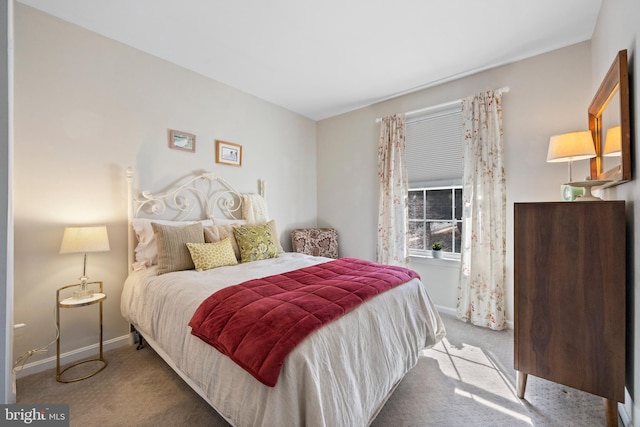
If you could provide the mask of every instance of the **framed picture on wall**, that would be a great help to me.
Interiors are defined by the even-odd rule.
[[[195,152],[196,144],[196,135],[188,133],[175,130],[169,130],[169,147],[173,149],[191,152]]]
[[[216,140],[216,162],[222,164],[237,166],[242,166],[242,147],[241,145],[223,141],[219,140]]]

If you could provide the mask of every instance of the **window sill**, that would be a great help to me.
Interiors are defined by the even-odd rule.
[[[441,258],[435,258],[429,254],[423,255],[410,255],[410,262],[415,262],[430,265],[434,265],[451,268],[460,268],[460,258],[452,256],[446,256],[446,255]]]

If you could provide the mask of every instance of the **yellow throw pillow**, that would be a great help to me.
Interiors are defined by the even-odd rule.
[[[234,235],[240,251],[241,257],[241,262],[246,262],[278,257],[278,251],[275,242],[275,238],[272,227],[268,224],[260,225],[241,225],[233,228]]]
[[[220,241],[212,243],[187,243],[187,245],[197,272],[224,266],[236,265],[238,263],[232,246],[230,238],[226,238]]]
[[[233,224],[226,224],[224,225],[218,225],[208,226],[204,227],[204,231],[205,243],[213,243],[218,242],[225,239],[225,238],[229,237],[233,249],[237,260],[239,261],[241,259],[241,255],[234,236],[233,231]]]

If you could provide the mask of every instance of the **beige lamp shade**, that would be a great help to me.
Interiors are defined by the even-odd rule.
[[[576,131],[573,132],[557,135],[551,137],[548,149],[547,162],[567,162],[592,158],[596,156],[595,148],[592,136],[590,131]]]
[[[98,252],[105,252],[110,250],[107,230],[106,226],[90,226],[88,227],[65,227],[62,241],[59,252],[61,254],[68,254],[83,253],[83,272],[80,278],[80,290],[73,291],[73,298],[82,299],[93,296],[93,290],[88,288],[88,278],[86,274],[87,257],[87,253]]]
[[[574,160],[580,160],[592,158],[596,156],[595,147],[592,136],[590,131],[587,130],[583,131],[576,131],[558,135],[552,136],[549,143],[547,158],[547,162],[568,162],[568,182],[572,182],[572,164]]]
[[[90,227],[65,227],[62,241],[59,252],[61,254],[104,252],[109,251],[110,249],[106,226],[92,226]]]
[[[608,129],[605,136],[605,144],[604,148],[603,155],[609,157],[621,156],[621,126],[615,126]]]

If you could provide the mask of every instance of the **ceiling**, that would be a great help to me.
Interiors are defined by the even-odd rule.
[[[86,0],[17,0],[52,15],[174,63],[315,120],[326,118],[390,98],[590,39],[592,35],[602,0],[354,0]]]

